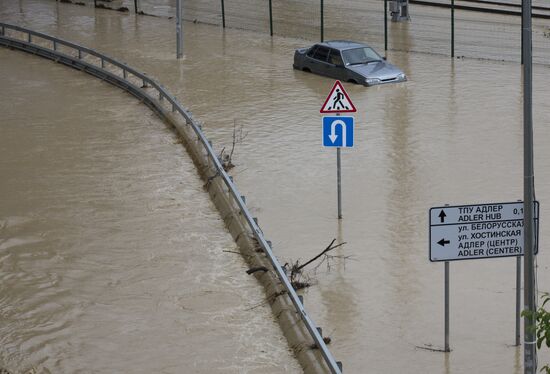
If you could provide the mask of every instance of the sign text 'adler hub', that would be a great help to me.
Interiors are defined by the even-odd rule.
[[[523,229],[524,225],[523,202],[517,202],[513,203],[501,203],[457,206],[435,207],[430,209],[430,261],[448,261],[524,255]],[[539,204],[536,200],[534,206],[535,235],[538,239],[539,215]],[[538,251],[538,240],[535,240],[535,255]]]

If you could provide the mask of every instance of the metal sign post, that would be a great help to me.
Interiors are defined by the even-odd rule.
[[[532,0],[522,0],[522,29],[523,93],[524,157],[524,173],[523,177],[524,185],[525,230],[524,241],[525,252],[524,265],[524,302],[525,310],[528,314],[536,312],[536,302],[534,260],[538,246],[537,233],[537,228],[533,223],[533,206],[535,197],[534,182],[533,139],[532,92]],[[537,370],[536,323],[533,317],[524,317],[524,374],[535,374]]]
[[[353,147],[354,139],[354,117],[343,117],[338,114],[335,116],[331,116],[323,117],[323,145],[326,147],[336,147],[337,153],[337,192],[338,214],[338,219],[342,219],[342,203],[341,180],[341,148],[343,147],[348,148]]]
[[[337,146],[337,185],[338,215],[338,219],[342,219],[342,203],[341,182],[341,148]]]
[[[344,88],[340,82],[336,80],[320,111],[322,113],[336,114],[336,116],[331,116],[323,117],[323,145],[326,147],[337,147],[337,193],[338,219],[342,219],[342,203],[341,180],[341,147],[353,147],[353,135],[354,117],[340,117],[340,113],[353,112],[357,111]]]
[[[450,324],[449,320],[450,310],[450,300],[449,289],[450,285],[449,278],[449,262],[445,260],[445,267],[444,265],[445,273],[445,311],[445,333],[444,352],[450,352],[449,336]]]
[[[515,332],[515,345],[517,346],[521,345],[520,340],[521,335],[520,331],[521,309],[521,257],[517,255],[516,262],[516,313],[515,317],[516,321]]]

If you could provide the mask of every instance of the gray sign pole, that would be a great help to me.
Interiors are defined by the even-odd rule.
[[[449,313],[450,308],[449,303],[449,262],[445,260],[444,266],[445,264],[445,342],[444,351],[446,352],[450,352],[449,335]]]
[[[520,331],[521,309],[521,256],[517,256],[516,261],[516,316],[515,339],[515,346],[521,346],[520,339]]]
[[[183,43],[182,20],[182,3],[181,5],[182,0],[176,0],[176,16],[177,50],[177,59],[181,59],[183,56]]]
[[[524,147],[524,271],[524,308],[528,314],[536,312],[536,303],[534,289],[534,246],[535,242],[534,217],[534,181],[532,103],[532,31],[531,8],[532,4],[531,0],[522,0],[523,40],[522,52],[523,60],[523,96]],[[531,317],[524,317],[524,374],[535,374],[537,370],[536,363],[537,357],[536,344],[536,328],[535,319]]]
[[[341,199],[342,201],[341,184],[341,149],[339,146],[337,149],[337,189],[338,197],[337,195],[338,203],[338,219],[342,219],[342,206]]]
[[[337,147],[337,195],[338,215],[338,219],[342,219],[342,203],[341,182],[341,147]],[[340,113],[337,113],[337,116],[340,116]],[[345,129],[342,131],[346,131]]]
[[[455,7],[454,0],[451,0],[451,57],[454,58],[455,50],[455,18],[454,11]]]

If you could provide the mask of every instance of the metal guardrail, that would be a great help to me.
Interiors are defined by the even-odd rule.
[[[320,331],[305,310],[302,302],[296,292],[282,267],[273,253],[270,245],[265,238],[259,226],[248,209],[243,198],[231,178],[227,173],[215,153],[212,146],[202,131],[200,125],[192,117],[191,113],[182,107],[176,98],[161,85],[146,75],[121,62],[88,48],[45,34],[10,24],[0,23],[0,45],[18,49],[33,53],[84,71],[109,82],[129,92],[143,101],[152,109],[160,113],[165,112],[164,108],[160,102],[165,98],[172,107],[172,111],[180,114],[188,125],[192,128],[198,139],[205,149],[218,174],[222,179],[247,222],[255,238],[271,263],[278,278],[283,285],[296,310],[321,353],[332,374],[342,374],[342,362],[336,362],[324,341]],[[77,58],[58,51],[60,45],[68,48],[77,53]],[[90,55],[99,59],[99,66],[83,60],[84,55]],[[142,88],[152,88],[158,92],[158,102]],[[106,63],[121,70],[121,76],[106,70]],[[22,39],[6,35],[8,30],[23,33]],[[138,87],[129,80],[133,76],[142,81],[143,87]],[[38,39],[49,42],[51,48],[42,46],[32,41]]]

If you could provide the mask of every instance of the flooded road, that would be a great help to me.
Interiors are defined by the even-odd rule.
[[[117,372],[122,373],[181,373],[183,367],[187,373],[301,373],[268,306],[262,305],[251,308],[265,298],[261,285],[245,273],[246,265],[238,254],[227,252],[238,250],[203,187],[193,164],[176,138],[149,109],[125,93],[81,73],[25,54],[1,48],[0,52],[2,89],[0,95],[1,130],[0,195],[0,367],[19,373],[34,367],[37,373]]]
[[[185,60],[175,61],[175,22],[163,18],[143,17],[43,1],[4,1],[0,4],[0,20],[32,28],[92,47],[125,61],[161,81],[204,123],[205,131],[218,150],[231,145],[234,122],[248,135],[235,151],[233,176],[282,262],[313,257],[335,237],[348,243],[336,254],[354,257],[344,263],[336,261],[309,274],[317,283],[305,293],[305,304],[314,321],[332,338],[331,349],[336,358],[343,361],[346,373],[522,373],[522,348],[514,348],[515,260],[510,258],[451,263],[451,354],[423,350],[443,346],[443,265],[428,261],[428,209],[433,206],[518,200],[522,198],[522,114],[520,65],[513,63],[451,58],[429,54],[390,52],[387,59],[404,69],[410,79],[408,83],[368,88],[345,85],[357,109],[356,148],[343,151],[343,221],[336,220],[336,152],[322,148],[320,107],[332,84],[332,80],[292,70],[292,51],[311,42],[284,37],[270,38],[264,34],[185,22]],[[538,258],[539,291],[550,291],[550,258],[544,249],[550,238],[545,219],[549,212],[550,156],[550,131],[545,124],[550,116],[548,104],[549,66],[535,65],[534,74],[535,165],[537,197],[541,202],[540,251]],[[547,350],[538,356],[541,363],[550,361]]]

